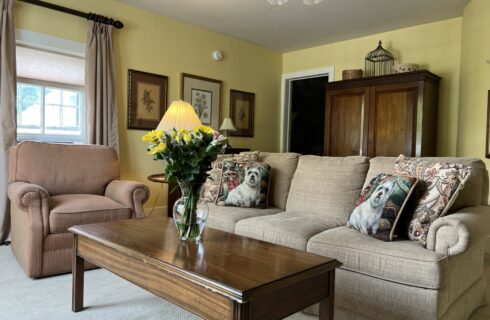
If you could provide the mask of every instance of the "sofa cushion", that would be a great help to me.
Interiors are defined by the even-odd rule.
[[[83,194],[68,194],[49,197],[49,204],[50,212],[49,219],[50,233],[65,233],[70,226],[78,225],[127,219],[131,218],[132,210],[124,206],[107,197],[95,195]]]
[[[465,183],[465,187],[459,192],[458,196],[448,212],[451,213],[463,208],[488,204],[488,190],[489,186],[488,179],[489,179],[487,170],[483,161],[476,158],[454,157],[424,157],[420,159],[432,162],[439,162],[456,163],[473,167],[469,178]],[[370,167],[366,179],[365,184],[366,186],[371,178],[380,173],[392,173],[397,157],[375,157],[370,160]]]
[[[342,219],[328,218],[320,216],[316,214],[310,214],[303,212],[296,212],[292,211],[271,215],[252,218],[239,221],[236,225],[235,229],[235,233],[244,236],[277,244],[301,250],[306,250],[308,239],[317,234],[325,230],[343,225],[346,222]]]
[[[260,152],[259,160],[271,166],[271,180],[269,186],[269,205],[285,210],[292,179],[296,169],[300,155],[296,153],[274,153]]]
[[[362,234],[352,229],[345,227],[341,227],[325,231],[311,238],[308,243],[307,251],[336,259],[343,263],[342,268],[390,281],[432,289],[440,289],[444,284],[444,275],[448,265],[448,260],[444,254],[424,249],[420,243],[408,240],[388,242],[383,242]]]
[[[340,157],[301,156],[298,163],[298,166],[293,178],[287,202],[286,211],[304,212],[310,214],[315,214],[340,220],[347,221],[349,215],[355,207],[355,203],[360,194],[369,166],[368,158],[358,156]]]
[[[10,149],[9,172],[9,181],[23,181],[39,185],[46,189],[50,195],[69,194],[94,194],[103,195],[106,187],[111,181],[119,178],[119,163],[117,154],[112,147],[92,145],[58,144],[25,141]]]
[[[249,218],[253,217],[269,215],[278,213],[284,210],[278,208],[272,207],[265,209],[250,208],[228,207],[218,206],[212,203],[208,203],[209,210],[209,214],[206,226],[212,228],[218,229],[224,231],[233,233],[235,230],[235,226],[238,221]]]

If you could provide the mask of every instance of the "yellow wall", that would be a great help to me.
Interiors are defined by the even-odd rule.
[[[223,80],[222,117],[229,115],[229,88],[256,92],[255,138],[232,138],[232,145],[267,151],[277,151],[279,147],[279,118],[280,74],[331,66],[335,66],[335,80],[339,80],[343,69],[364,68],[364,55],[375,47],[378,40],[382,40],[385,47],[394,53],[398,62],[412,62],[441,76],[437,155],[477,156],[484,159],[486,120],[486,102],[490,79],[490,66],[484,62],[490,58],[490,43],[487,38],[490,33],[490,0],[472,0],[465,9],[463,17],[451,19],[286,53],[282,54],[229,37],[129,6],[113,0],[50,0],[53,2],[84,11],[91,11],[119,19],[125,23],[125,29],[115,31],[117,94],[121,151],[121,173],[123,178],[143,181],[151,187],[152,197],[146,206],[152,206],[159,189],[158,185],[146,181],[146,175],[162,171],[162,163],[153,161],[145,153],[145,144],[141,142],[142,131],[126,129],[127,113],[127,69],[135,69],[169,76],[169,102],[180,97],[180,73],[185,72]],[[87,23],[82,19],[16,1],[16,26],[20,28],[81,42],[86,42]],[[210,54],[218,48],[226,54],[223,62],[214,62]],[[157,206],[166,205],[166,186],[159,198]]]
[[[427,24],[330,44],[286,53],[283,56],[283,73],[287,73],[330,66],[335,66],[335,80],[340,80],[342,76],[342,70],[349,69],[364,69],[364,56],[376,47],[378,40],[382,40],[384,47],[393,52],[398,62],[410,63],[417,63],[422,67],[442,77],[440,85],[440,95],[437,146],[437,155],[456,155],[458,117],[459,83],[462,18],[456,18],[439,22]]]
[[[488,91],[490,88],[490,65],[485,62],[490,58],[490,1],[486,0],[472,0],[464,10],[462,32],[462,55],[461,62],[460,95],[459,125],[458,132],[458,147],[457,152],[459,156],[470,156],[485,159],[485,147],[487,116],[487,103]],[[487,167],[490,167],[490,161],[486,160]]]
[[[116,76],[121,154],[121,178],[143,181],[151,188],[152,196],[146,206],[152,206],[160,186],[145,180],[147,175],[162,171],[162,163],[153,161],[146,153],[145,145],[141,140],[144,131],[126,129],[127,113],[127,69],[134,69],[169,76],[169,102],[180,97],[180,73],[184,72],[222,80],[222,116],[229,115],[229,92],[231,88],[256,93],[255,122],[255,138],[232,138],[231,142],[234,147],[245,147],[267,151],[279,151],[279,100],[281,65],[282,61],[281,54],[248,43],[142,10],[111,0],[51,0],[50,2],[87,12],[91,11],[121,20],[125,25],[123,30],[115,30]],[[16,27],[80,42],[86,42],[87,22],[83,19],[27,4],[16,2],[15,18]],[[222,62],[215,62],[210,55],[217,49],[223,50],[225,58]],[[156,206],[166,205],[166,185]]]

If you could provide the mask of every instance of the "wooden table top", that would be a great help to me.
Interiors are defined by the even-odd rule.
[[[157,267],[185,278],[212,290],[216,290],[233,298],[242,301],[267,290],[281,282],[293,281],[303,276],[326,272],[341,265],[337,260],[233,234],[210,228],[205,229],[200,243],[188,243],[179,241],[177,230],[172,219],[164,217],[152,217],[143,219],[135,219],[70,227],[71,232],[98,242]]]

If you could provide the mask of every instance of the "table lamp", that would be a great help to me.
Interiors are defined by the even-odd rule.
[[[165,131],[169,131],[175,128],[175,129],[179,130],[180,129],[193,130],[197,128],[202,125],[202,124],[195,111],[193,107],[187,102],[181,100],[177,100],[172,102],[167,111],[166,111],[157,128]]]
[[[231,118],[224,118],[224,119],[219,130],[221,131],[225,131],[225,135],[228,139],[229,137],[229,131],[237,131],[236,127],[235,127]],[[231,147],[229,142],[227,147],[229,148]]]

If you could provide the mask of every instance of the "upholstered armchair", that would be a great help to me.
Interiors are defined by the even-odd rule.
[[[13,253],[24,270],[29,277],[38,277],[71,271],[72,249],[73,235],[66,230],[73,225],[85,224],[144,217],[143,205],[149,197],[149,189],[144,185],[137,182],[119,180],[119,163],[117,155],[113,148],[103,146],[83,145],[54,144],[25,141],[10,149],[8,195],[11,202],[11,244]],[[87,264],[86,269],[94,266]]]

